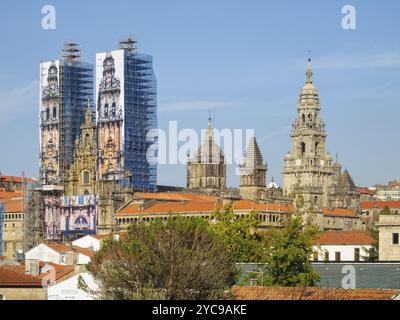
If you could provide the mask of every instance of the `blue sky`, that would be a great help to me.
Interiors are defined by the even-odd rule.
[[[290,148],[290,127],[296,115],[297,98],[304,79],[307,51],[312,50],[314,80],[320,94],[323,118],[327,125],[327,149],[333,156],[337,151],[344,167],[349,170],[358,185],[371,185],[399,177],[400,91],[400,1],[394,1],[271,1],[148,1],[14,1],[2,0],[0,15],[0,159],[0,170],[5,174],[19,175],[23,171],[30,176],[38,176],[38,83],[40,62],[57,58],[64,39],[71,39],[80,42],[85,60],[94,63],[95,53],[115,49],[120,39],[131,34],[137,38],[140,52],[153,55],[158,85],[159,127],[167,129],[169,120],[178,120],[178,128],[192,128],[199,130],[207,125],[208,111],[213,110],[215,126],[219,128],[253,128],[269,167],[268,180],[273,176],[280,183],[284,156]],[[162,165],[159,169],[159,184],[185,185],[186,166],[168,166]],[[43,30],[41,26],[41,7],[47,4],[55,5],[57,15],[57,30]],[[357,30],[344,30],[341,26],[342,6],[352,4],[357,10]],[[232,165],[229,169],[228,184],[235,186],[239,182]]]

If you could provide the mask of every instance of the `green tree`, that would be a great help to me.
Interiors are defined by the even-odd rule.
[[[100,297],[104,299],[165,299],[169,300],[184,299],[217,299],[222,297],[224,290],[233,285],[235,274],[235,263],[234,258],[212,231],[204,220],[196,218],[187,218],[171,217],[166,223],[160,220],[147,224],[130,225],[126,238],[119,240],[108,240],[94,257],[87,268],[101,284]]]
[[[388,206],[386,206],[380,211],[380,215],[392,215],[392,212]]]
[[[367,227],[367,231],[371,236],[373,238],[373,242],[371,247],[367,249],[364,248],[365,253],[366,255],[365,260],[368,261],[375,261],[379,260],[379,232],[378,228],[376,224],[376,219],[372,219],[370,223]]]
[[[312,225],[304,223],[302,217],[292,215],[286,220],[282,229],[272,230],[269,237],[269,254],[266,260],[267,261],[266,272],[264,275],[263,285],[278,286],[288,286],[292,287],[303,286],[315,286],[319,279],[319,276],[311,265],[310,259],[314,253],[313,243],[315,238],[319,232],[318,228]]]
[[[257,211],[254,210],[247,214],[241,216],[235,215],[232,204],[227,204],[221,209],[216,209],[212,214],[210,225],[210,228],[216,233],[218,237],[225,245],[228,250],[235,256],[236,262],[260,262],[263,256],[264,247],[262,245],[260,236],[257,232],[260,226],[260,222]]]

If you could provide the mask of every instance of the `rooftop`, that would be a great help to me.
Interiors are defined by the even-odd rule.
[[[328,231],[324,232],[316,239],[315,244],[320,245],[373,245],[374,240],[367,232],[363,231]]]
[[[323,210],[323,214],[326,216],[337,216],[356,217],[356,213],[354,210],[342,208],[335,208],[331,209],[325,208]]]
[[[42,287],[42,280],[38,277],[36,277],[3,267],[0,267],[0,287],[36,287]]]
[[[354,289],[332,288],[326,288],[276,287],[243,286],[242,286],[234,286],[231,291],[235,300],[395,300],[399,299],[400,294],[400,290],[390,289]]]
[[[377,208],[382,209],[387,206],[387,207],[392,208],[400,208],[400,201],[363,201],[365,202],[361,202],[360,205],[361,209],[368,209]]]

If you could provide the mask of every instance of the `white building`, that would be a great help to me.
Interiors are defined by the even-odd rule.
[[[72,242],[72,245],[77,247],[90,249],[96,252],[99,251],[102,239],[106,237],[103,236],[95,235],[86,235]]]
[[[86,272],[82,272],[64,281],[58,283],[48,288],[48,300],[94,300],[96,297],[95,293],[99,288],[90,273]],[[83,280],[88,287],[94,293],[87,292],[79,288],[79,276]]]
[[[56,243],[42,243],[28,251],[25,255],[25,260],[27,264],[30,261],[38,263],[38,261],[49,262],[62,265],[81,265],[88,264],[91,258],[94,254],[93,250],[76,246],[63,245]]]
[[[366,231],[328,231],[321,234],[315,242],[314,250],[318,251],[318,256],[313,257],[314,261],[365,261],[368,255],[367,250],[372,247],[374,240]]]

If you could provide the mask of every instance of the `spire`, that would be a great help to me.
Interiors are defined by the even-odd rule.
[[[87,109],[85,113],[85,124],[92,124],[93,120],[93,113],[92,111],[90,98],[88,98],[87,103]]]
[[[209,116],[208,121],[208,127],[206,131],[204,142],[200,146],[195,156],[195,160],[198,163],[224,163],[224,157],[221,149],[216,143],[214,139],[214,133],[212,121],[211,116]]]
[[[263,158],[259,147],[255,137],[253,136],[250,140],[247,148],[245,158],[243,163],[241,167],[242,174],[248,175],[253,173],[254,170],[259,169],[267,170],[267,166],[263,162]]]
[[[313,75],[311,65],[311,58],[308,58],[308,61],[306,73],[306,83],[311,83],[311,84],[313,83],[312,76]]]
[[[206,137],[206,141],[210,141],[213,140],[214,136],[213,138],[213,125],[211,115],[209,115],[208,120],[208,125]]]
[[[337,172],[340,172],[342,167],[341,166],[340,162],[339,161],[339,157],[337,151],[336,153],[336,159],[334,164],[333,165],[334,169],[337,169]]]
[[[320,104],[317,90],[313,82],[313,72],[311,66],[311,58],[308,58],[308,62],[306,72],[306,79],[299,96],[299,103],[298,107],[301,109],[313,107],[319,110],[320,108]]]
[[[262,166],[263,164],[263,158],[260,150],[255,137],[254,136],[250,139],[249,144],[246,153],[245,161],[244,162],[244,166],[247,168],[254,168],[258,166]]]

